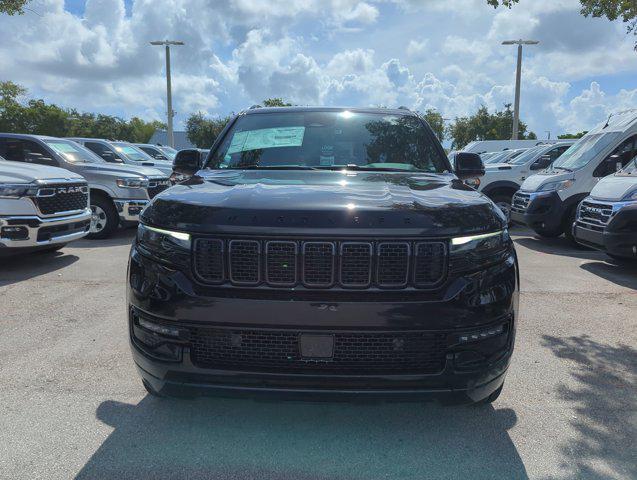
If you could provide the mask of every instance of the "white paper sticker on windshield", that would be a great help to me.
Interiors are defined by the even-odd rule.
[[[62,142],[48,142],[48,145],[52,147],[56,152],[61,153],[77,153],[78,149],[74,146],[71,144],[66,143]]]
[[[278,128],[271,128],[239,132],[234,135],[227,153],[230,154],[238,152],[269,148],[290,147],[297,147],[302,145],[304,136],[305,127],[280,127]]]

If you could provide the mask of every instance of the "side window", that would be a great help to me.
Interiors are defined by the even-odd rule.
[[[168,158],[164,155],[158,151],[152,148],[146,147],[138,147],[141,149],[146,153],[155,159],[160,160],[168,160]]]
[[[548,153],[551,158],[551,162],[555,161],[558,158],[570,147],[568,146],[560,146],[558,147],[553,149]]]
[[[85,142],[84,146],[89,149],[102,158],[107,162],[116,163],[122,163],[121,159],[117,156],[106,146],[100,143],[96,142]]]
[[[5,138],[1,140],[0,152],[6,160],[40,164],[57,166],[59,164],[48,151],[35,142],[29,140]]]
[[[625,166],[633,159],[636,153],[635,144],[637,139],[637,135],[634,135],[620,144],[619,146],[598,165],[593,174],[596,177],[603,177],[612,174],[618,170],[618,164]]]

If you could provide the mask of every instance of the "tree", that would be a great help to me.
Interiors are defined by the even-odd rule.
[[[203,112],[199,112],[190,115],[186,122],[186,130],[189,141],[199,148],[210,148],[219,134],[230,120],[232,115],[215,119],[208,119]]]
[[[632,33],[637,35],[637,1],[633,0],[580,0],[581,8],[580,13],[587,17],[605,17],[612,21],[620,19],[627,24],[627,33]],[[519,3],[519,0],[487,0],[487,3],[491,5],[495,8],[502,6],[510,8],[515,4]],[[634,47],[637,51],[637,40]]]
[[[427,109],[425,113],[422,115],[432,129],[437,138],[442,142],[445,137],[445,123],[443,118],[441,114],[437,111],[433,109]]]
[[[20,14],[24,14],[24,9],[26,5],[30,0],[0,0],[0,13],[6,13],[9,15]]]
[[[506,104],[504,110],[490,114],[486,106],[481,106],[474,115],[466,117],[456,117],[454,121],[447,129],[448,136],[453,139],[452,148],[459,149],[463,147],[473,140],[501,140],[510,139],[512,130],[513,120],[513,113],[511,109],[511,104]],[[519,125],[519,135],[521,139],[533,139],[537,138],[534,132],[527,132],[527,126],[524,122],[520,120]]]
[[[270,98],[263,100],[263,106],[266,107],[288,107],[293,105],[290,103],[285,102],[282,98],[278,97],[274,97],[276,98]]]
[[[576,134],[566,133],[567,134],[558,135],[558,139],[578,139],[584,136],[589,131],[583,131]]]

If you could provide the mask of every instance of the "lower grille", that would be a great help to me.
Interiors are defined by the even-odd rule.
[[[78,211],[85,210],[88,206],[88,186],[84,183],[72,184],[55,184],[43,186],[39,188],[37,195],[33,200],[40,212],[44,215],[52,215],[57,213]]]
[[[37,239],[38,242],[46,241],[67,235],[88,231],[90,224],[89,219],[84,221],[76,222],[60,225],[43,227],[38,230]]]
[[[333,357],[328,359],[306,359],[301,356],[299,344],[300,331],[274,331],[231,329],[210,329],[200,328],[191,330],[190,334],[192,362],[198,367],[274,373],[289,372],[308,372],[338,374],[363,374],[402,373],[407,374],[438,373],[444,369],[446,348],[445,334],[417,332],[330,332],[334,338]]]

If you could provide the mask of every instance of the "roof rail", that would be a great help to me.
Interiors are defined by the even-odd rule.
[[[249,106],[249,110],[255,109],[262,108],[262,106],[258,104],[255,104],[250,107]]]

